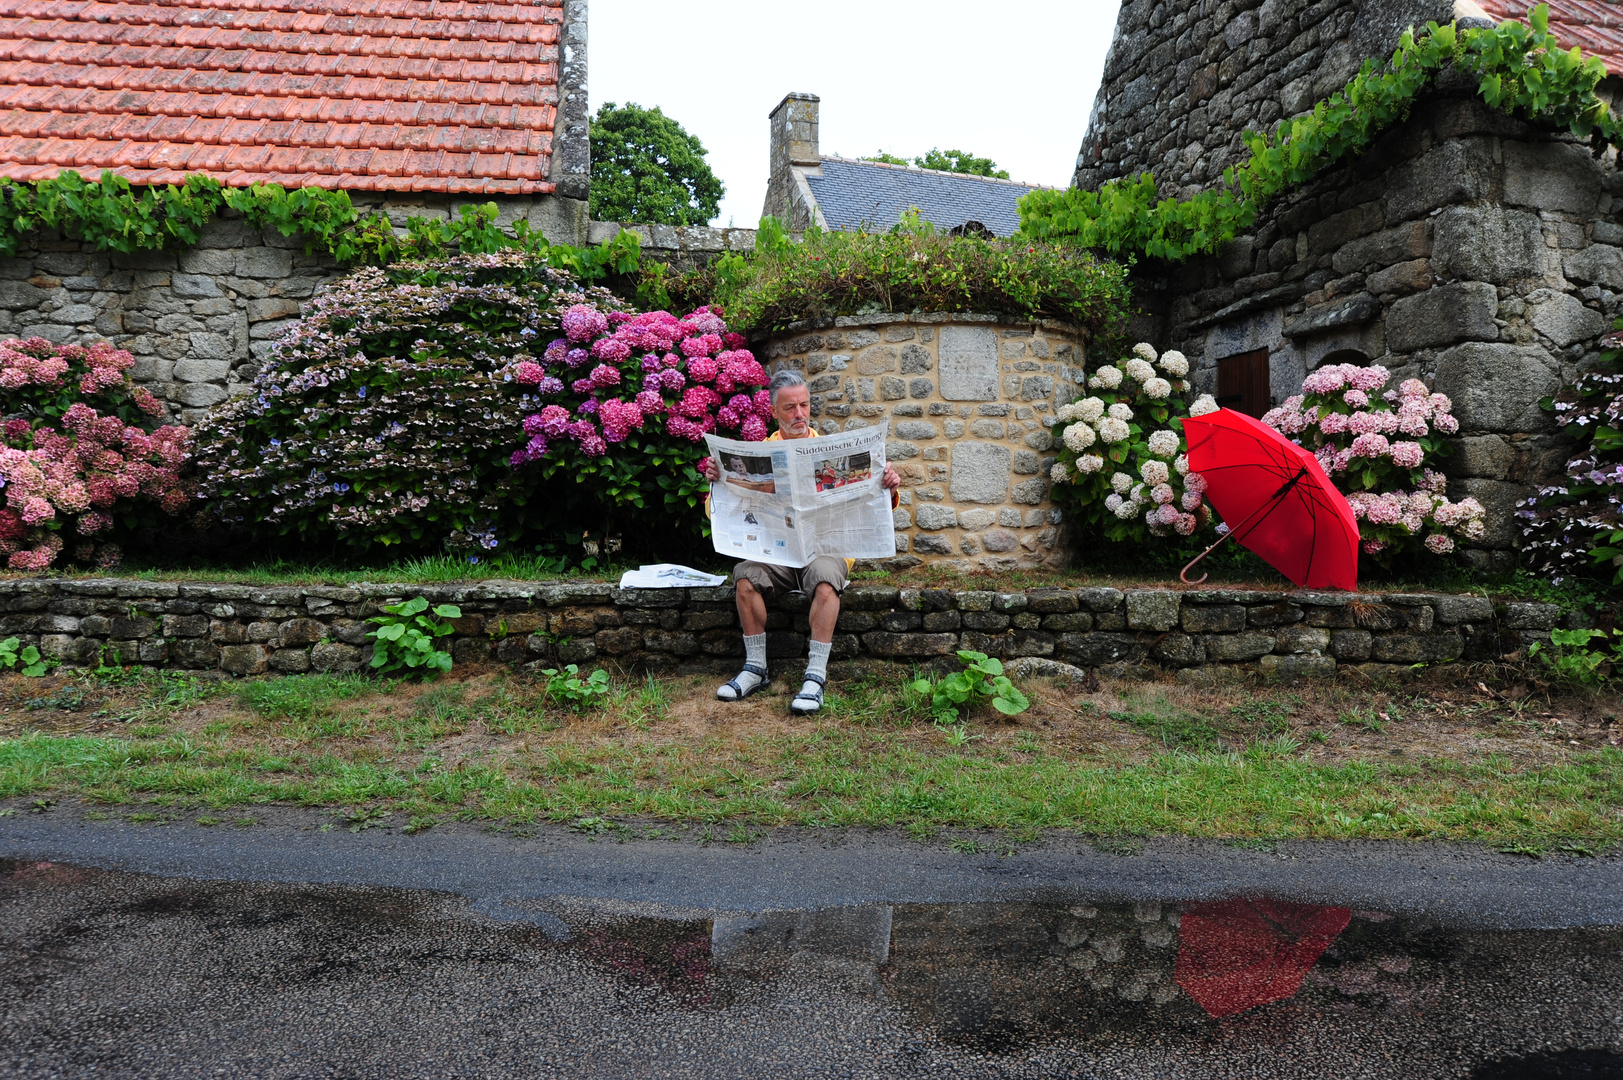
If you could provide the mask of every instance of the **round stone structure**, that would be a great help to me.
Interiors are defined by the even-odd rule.
[[[968,571],[1063,565],[1068,555],[1061,512],[1049,500],[1053,410],[1072,399],[1077,378],[1082,374],[1087,333],[1075,325],[991,315],[951,313],[879,313],[840,317],[824,324],[800,324],[768,338],[759,349],[772,373],[789,368],[802,372],[808,381],[814,424],[821,435],[873,425],[890,418],[887,458],[902,476],[901,503],[895,513],[897,557],[882,564],[902,568],[925,562],[946,563]]]

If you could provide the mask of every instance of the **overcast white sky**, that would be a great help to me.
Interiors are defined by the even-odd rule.
[[[728,189],[715,224],[754,227],[760,215],[768,176],[768,113],[788,91],[812,92],[821,96],[821,152],[866,156],[880,149],[912,159],[933,147],[961,149],[992,158],[1016,180],[1059,186],[1068,184],[1113,32],[1119,0],[824,0],[812,5],[753,0],[594,0],[589,9],[589,80],[592,111],[606,101],[659,107],[703,141],[712,168]]]

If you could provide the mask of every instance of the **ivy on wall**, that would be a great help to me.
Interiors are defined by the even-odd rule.
[[[1182,200],[1162,198],[1152,174],[1108,182],[1096,190],[1033,191],[1020,200],[1021,236],[1028,240],[1077,243],[1118,255],[1139,254],[1172,260],[1212,253],[1254,222],[1258,211],[1278,194],[1309,180],[1338,160],[1366,149],[1390,124],[1406,118],[1415,101],[1445,67],[1452,65],[1477,77],[1481,97],[1491,106],[1562,127],[1600,147],[1623,145],[1623,125],[1594,89],[1607,72],[1598,57],[1585,58],[1577,47],[1563,51],[1549,29],[1547,4],[1531,9],[1527,23],[1507,22],[1486,29],[1430,24],[1418,35],[1406,30],[1391,58],[1383,66],[1370,59],[1347,85],[1304,115],[1282,121],[1271,135],[1248,132],[1243,137],[1252,154],[1245,164],[1225,170],[1223,187]]]
[[[579,248],[550,242],[521,218],[507,230],[498,225],[496,205],[463,205],[458,218],[408,218],[403,236],[381,212],[361,213],[346,192],[307,187],[290,191],[272,183],[229,189],[207,175],[189,175],[181,185],[137,187],[107,170],[96,180],[87,180],[74,171],[65,171],[56,178],[27,184],[0,179],[0,256],[15,257],[35,231],[51,228],[97,249],[128,253],[197,244],[205,227],[225,209],[237,211],[255,228],[274,228],[284,236],[302,236],[308,253],[324,252],[342,265],[385,265],[404,260],[443,258],[453,252],[476,254],[515,249],[546,256],[547,262],[590,282],[635,271],[641,258],[636,235],[627,229],[598,247]]]

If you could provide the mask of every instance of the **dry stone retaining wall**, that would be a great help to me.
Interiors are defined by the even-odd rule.
[[[899,569],[926,561],[999,572],[1021,566],[1062,565],[1066,559],[1060,511],[1049,502],[1052,409],[1071,400],[1082,374],[1086,336],[1079,328],[1056,322],[1022,322],[990,315],[942,314],[879,314],[837,318],[832,325],[783,334],[770,340],[764,349],[769,370],[797,369],[808,379],[814,425],[823,434],[870,426],[889,417],[888,459],[903,479],[895,522]]]
[[[370,659],[366,620],[384,604],[419,595],[463,609],[449,644],[455,660],[531,666],[609,663],[628,669],[675,673],[728,672],[743,654],[731,588],[624,591],[606,583],[496,583],[462,586],[365,585],[264,587],[118,580],[15,579],[0,582],[0,633],[34,644],[69,667],[115,662],[246,675],[354,670]],[[1547,637],[1562,615],[1555,605],[1442,595],[1090,588],[1011,591],[901,588],[866,584],[847,589],[832,651],[836,660],[932,663],[968,648],[1008,659],[1028,658],[1021,670],[1040,673],[1076,668],[1138,669],[1144,665],[1195,671],[1212,664],[1242,665],[1285,676],[1328,675],[1348,664],[1377,673],[1419,663],[1493,659]],[[790,668],[805,654],[808,630],[805,598],[793,598],[768,610],[768,654]]]

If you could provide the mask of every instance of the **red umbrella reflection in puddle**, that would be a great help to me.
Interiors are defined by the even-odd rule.
[[[1259,1005],[1290,998],[1299,992],[1304,975],[1350,922],[1351,909],[1300,904],[1263,899],[1244,899],[1192,905],[1182,913],[1174,977],[1177,984],[1214,1018],[1228,1016]]]

